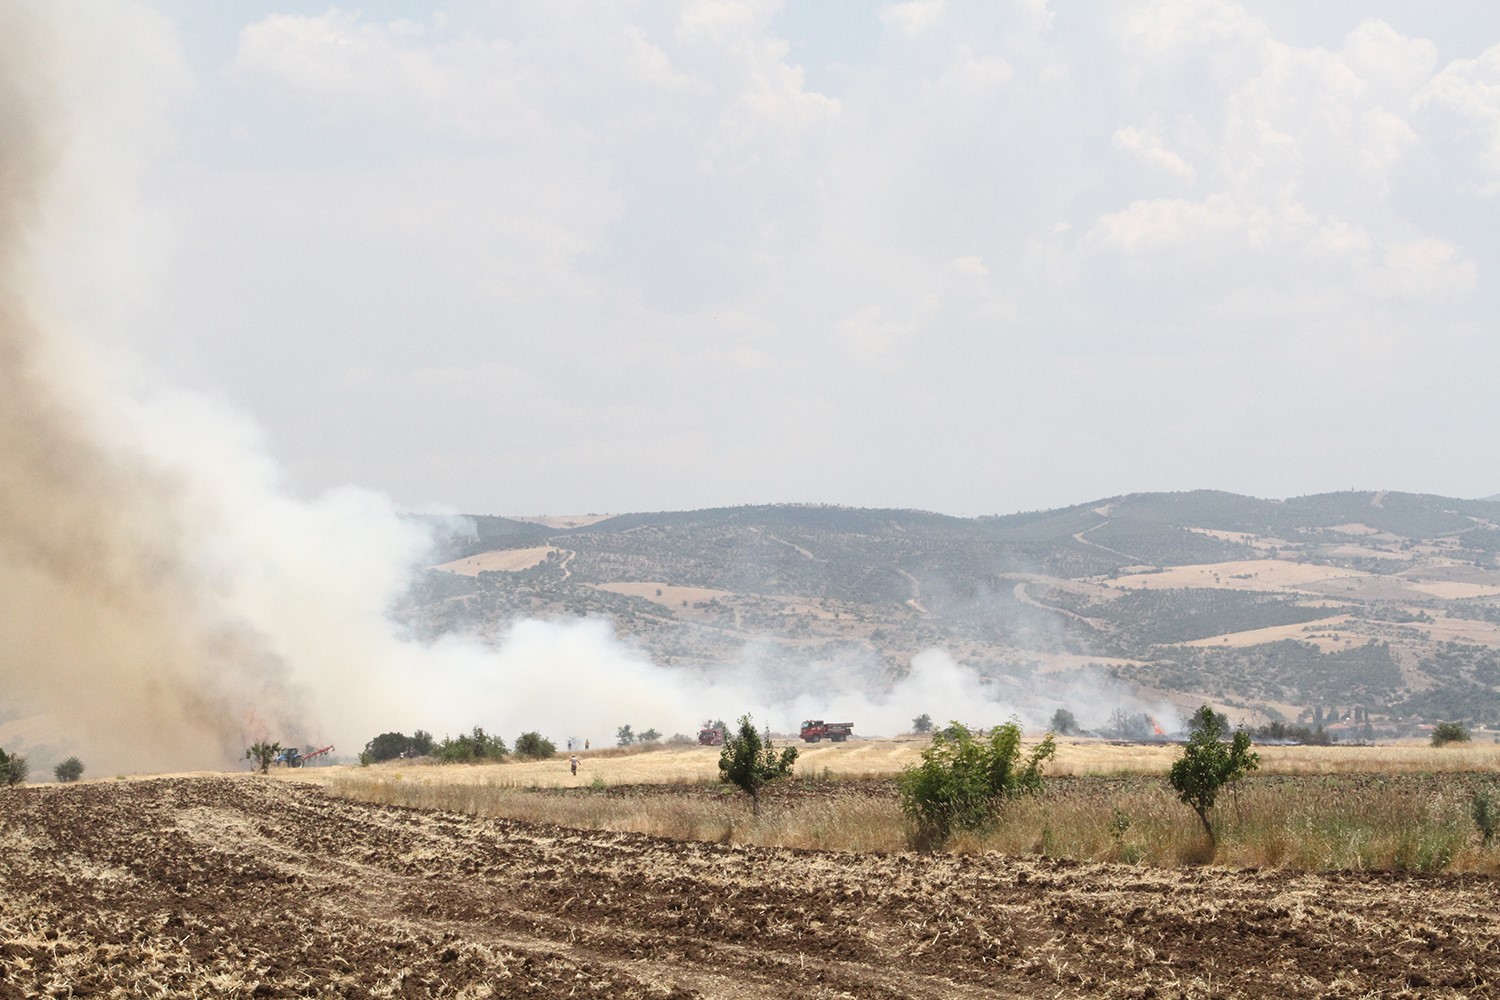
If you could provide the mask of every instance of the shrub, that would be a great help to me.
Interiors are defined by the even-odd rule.
[[[1491,844],[1500,825],[1500,804],[1497,804],[1488,785],[1475,790],[1472,795],[1470,813],[1481,836],[1482,843],[1487,846]]]
[[[764,736],[755,730],[749,714],[740,717],[738,733],[727,733],[719,763],[722,781],[733,784],[751,796],[753,814],[759,816],[759,793],[766,783],[789,774],[798,754],[796,747],[785,747],[778,756],[767,729]]]
[[[1470,741],[1471,737],[1466,727],[1460,722],[1440,722],[1434,728],[1431,738],[1431,746],[1440,747],[1453,743],[1466,743]]]
[[[245,759],[252,760],[252,766],[258,766],[262,774],[267,774],[271,763],[280,753],[282,749],[280,743],[269,743],[263,740],[255,743],[245,751]]]
[[[909,843],[920,851],[940,848],[955,830],[976,830],[988,825],[1007,799],[1042,790],[1042,766],[1056,754],[1053,735],[1049,732],[1020,766],[1021,728],[1015,720],[993,729],[985,741],[957,721],[934,735],[919,764],[907,768],[900,777],[901,805],[909,824]]]
[[[488,735],[482,727],[476,726],[467,734],[462,734],[455,738],[446,737],[435,749],[435,755],[445,763],[463,763],[481,760],[500,762],[509,752],[504,740],[500,737]]]
[[[515,741],[514,752],[518,758],[533,760],[549,759],[555,755],[556,748],[553,742],[542,737],[535,730],[521,734]]]
[[[1194,715],[1189,739],[1183,749],[1183,755],[1170,767],[1169,782],[1182,802],[1190,806],[1200,819],[1212,846],[1215,842],[1215,834],[1208,818],[1208,811],[1214,806],[1218,792],[1226,785],[1234,782],[1258,767],[1259,755],[1250,750],[1250,735],[1241,727],[1227,746],[1222,740],[1223,720],[1205,703]]]
[[[84,772],[84,765],[78,757],[72,756],[54,767],[54,774],[57,781],[62,782],[70,782],[79,780]]]
[[[26,757],[18,753],[7,754],[0,748],[0,785],[17,785],[26,781],[29,774],[29,762]]]

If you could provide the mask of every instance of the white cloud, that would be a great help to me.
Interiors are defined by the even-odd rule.
[[[1417,97],[1419,107],[1446,112],[1457,121],[1459,138],[1477,147],[1473,155],[1479,177],[1474,185],[1485,194],[1492,196],[1500,192],[1500,44],[1487,49],[1474,59],[1453,61],[1434,77]]]
[[[1473,290],[1477,281],[1477,263],[1448,242],[1432,237],[1386,246],[1380,266],[1369,276],[1369,286],[1373,294],[1383,297],[1431,298],[1467,293]]]
[[[1064,405],[1077,422],[1099,421],[1104,385],[1085,378],[1138,351],[1225,374],[1255,367],[1259,333],[1347,345],[1381,319],[1396,356],[1420,333],[1399,313],[1419,302],[1437,329],[1485,323],[1495,248],[1471,197],[1500,185],[1500,122],[1494,52],[1440,66],[1424,15],[1308,22],[1225,0],[1137,0],[1079,19],[1036,0],[1007,5],[890,4],[811,21],[770,0],[603,7],[589,12],[527,1],[396,20],[338,10],[312,17],[261,15],[227,33],[241,42],[229,74],[198,55],[200,96],[184,108],[182,153],[146,199],[182,236],[178,266],[141,298],[162,306],[135,331],[262,412],[305,485],[369,474],[405,499],[450,498],[466,507],[561,508],[541,492],[631,490],[659,507],[737,499],[738,463],[761,463],[761,496],[808,496],[808,482],[873,497],[917,490],[972,499],[911,501],[933,507],[1005,508],[1023,483],[1013,476],[960,485],[935,458],[930,477],[896,476],[880,461],[830,470],[756,399],[819,400],[798,411],[807,437],[826,443],[891,418],[874,400],[941,389],[921,427],[981,427],[1044,464],[1058,441],[1093,440],[1087,428],[1014,430],[1027,405]],[[468,427],[524,441],[538,422],[557,434],[549,461],[507,450],[516,483],[465,472]],[[675,420],[670,459],[620,437],[629,427],[649,442]],[[693,453],[708,475],[671,475],[671,462]],[[1194,354],[1201,329],[1215,330],[1216,361]],[[365,370],[328,388],[314,372]],[[426,437],[446,442],[441,457],[414,444]],[[484,402],[506,391],[516,406]]]
[[[1147,164],[1177,177],[1190,184],[1196,176],[1195,168],[1178,154],[1164,146],[1161,138],[1152,130],[1143,130],[1130,125],[1116,130],[1111,138],[1115,146],[1134,155]]]
[[[943,18],[946,8],[945,0],[908,0],[908,2],[886,4],[880,8],[879,15],[882,22],[904,34],[916,35],[931,27]]]

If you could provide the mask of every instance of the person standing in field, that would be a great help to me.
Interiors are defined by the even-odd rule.
[[[573,754],[570,758],[570,767],[572,775],[576,776],[578,771],[579,759],[577,755]]]

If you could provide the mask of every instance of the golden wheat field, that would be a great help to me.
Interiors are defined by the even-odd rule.
[[[588,754],[575,780],[565,759],[475,767],[404,763],[231,775],[194,775],[23,787],[0,792],[0,997],[506,997],[747,998],[1192,997],[1460,997],[1500,995],[1500,895],[1491,856],[1463,815],[1467,793],[1500,771],[1494,747],[1263,748],[1264,768],[1224,805],[1221,855],[1205,865],[1191,815],[1163,789],[1174,748],[1064,742],[1044,795],[1017,802],[997,829],[929,855],[905,850],[894,771],[920,753],[919,742],[865,741],[806,748],[796,779],[772,784],[757,819],[742,796],[715,782],[717,751],[700,747]],[[1363,844],[1365,863],[1327,864],[1294,843],[1356,838],[1353,815],[1337,830],[1317,830],[1319,797],[1361,810],[1392,842]],[[1244,857],[1237,841],[1265,854],[1280,836],[1282,856]]]

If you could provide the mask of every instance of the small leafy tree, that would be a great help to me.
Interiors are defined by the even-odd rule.
[[[637,738],[630,725],[626,724],[617,729],[617,745],[622,747],[631,745],[635,743]]]
[[[660,741],[662,734],[654,728],[649,728],[638,735],[638,740],[642,743],[655,743]]]
[[[1193,716],[1189,740],[1184,746],[1182,756],[1172,764],[1168,781],[1183,802],[1193,809],[1203,826],[1211,845],[1216,844],[1216,836],[1208,817],[1220,790],[1258,767],[1259,755],[1250,750],[1251,738],[1243,728],[1237,729],[1228,745],[1222,740],[1223,720],[1205,703]]]
[[[1431,747],[1441,747],[1453,743],[1465,743],[1470,741],[1471,737],[1467,729],[1461,722],[1455,721],[1451,722],[1440,722],[1434,728],[1431,738]]]
[[[29,774],[29,761],[25,756],[18,753],[12,753],[8,755],[0,748],[0,785],[18,785],[25,782]]]
[[[54,766],[54,776],[58,782],[72,782],[80,779],[84,771],[84,766],[79,758],[73,756]]]
[[[764,785],[773,780],[789,775],[798,754],[796,747],[786,747],[778,755],[771,740],[768,727],[763,735],[756,731],[750,715],[746,714],[739,719],[739,727],[737,733],[727,733],[719,762],[721,781],[733,784],[751,796],[753,814],[759,817],[759,794]]]
[[[279,742],[269,743],[263,740],[255,743],[245,751],[245,759],[252,760],[252,766],[258,766],[262,774],[267,774],[270,765],[280,753],[282,748]]]
[[[556,747],[554,742],[544,738],[534,731],[530,731],[522,734],[515,740],[514,751],[517,758],[536,760],[548,759],[556,755]]]
[[[900,777],[902,808],[910,824],[909,840],[916,849],[933,850],[941,847],[956,829],[979,829],[989,824],[1007,799],[1040,791],[1043,786],[1042,766],[1055,755],[1055,740],[1049,732],[1021,763],[1021,728],[1015,720],[993,729],[986,740],[957,721],[933,735],[932,741],[922,754],[922,762],[905,770]]]
[[[929,713],[923,713],[912,720],[912,733],[923,735],[933,732],[933,722]]]

